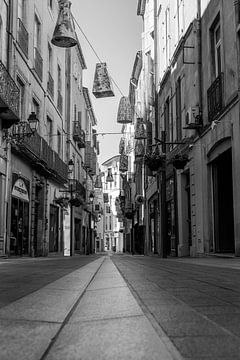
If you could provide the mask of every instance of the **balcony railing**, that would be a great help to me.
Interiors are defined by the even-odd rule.
[[[83,198],[81,199],[86,200],[86,190],[84,186],[76,179],[70,179],[71,192],[72,191],[77,193]]]
[[[63,110],[63,99],[60,91],[58,90],[57,105],[57,107],[60,113],[62,114]]]
[[[207,92],[208,106],[208,117],[209,121],[213,121],[217,116],[219,113],[223,108],[223,73],[221,73],[215,80],[210,87]]]
[[[19,122],[19,112],[20,96],[20,92],[15,82],[10,75],[2,62],[0,60],[0,104],[1,118],[7,121],[6,125],[4,122],[4,127],[10,127],[14,123]]]
[[[21,148],[23,153],[29,157],[32,160],[36,167],[40,166],[48,172],[48,175],[54,178],[58,177],[62,183],[67,182],[68,174],[68,165],[60,159],[59,155],[54,151],[52,149],[47,143],[39,134],[35,133],[35,135],[29,138],[26,138],[19,144]]]
[[[73,139],[78,143],[78,147],[81,148],[85,148],[86,144],[85,143],[85,134],[84,130],[82,130],[79,122],[78,121],[74,121],[73,124]]]
[[[28,57],[28,38],[29,36],[27,31],[20,18],[18,18],[18,43],[20,46],[22,50],[26,57]]]
[[[42,81],[43,69],[43,60],[38,49],[35,46],[34,51],[34,68],[40,80]]]
[[[54,81],[50,72],[48,72],[48,76],[47,89],[52,98],[54,98]]]

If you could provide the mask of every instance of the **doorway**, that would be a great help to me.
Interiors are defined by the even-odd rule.
[[[74,238],[75,242],[74,240],[75,245],[74,247],[75,251],[79,252],[80,251],[81,241],[81,220],[76,218],[74,218],[74,230],[75,234]]]
[[[49,238],[49,252],[58,252],[59,248],[59,230],[58,232],[59,224],[59,209],[57,206],[51,205],[50,206],[50,219]]]
[[[214,160],[212,164],[213,186],[213,198],[214,220],[214,232],[215,252],[226,253],[232,253],[235,251],[234,236],[234,224],[233,201],[232,169],[232,159],[231,148],[219,155],[216,160]]]
[[[11,221],[10,249],[10,255],[14,255],[18,256],[27,255],[29,254],[29,203],[23,200],[13,196],[12,198]]]

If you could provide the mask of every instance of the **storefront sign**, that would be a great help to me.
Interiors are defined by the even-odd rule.
[[[18,178],[14,184],[13,187],[12,192],[12,196],[16,197],[22,200],[29,202],[29,196],[27,188],[23,179],[19,178]]]

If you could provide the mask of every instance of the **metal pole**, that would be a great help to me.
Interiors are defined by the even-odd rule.
[[[162,168],[161,175],[161,216],[162,222],[161,227],[162,233],[161,250],[161,254],[163,258],[166,258],[167,256],[167,214],[166,209],[167,211],[166,204],[166,161],[165,161]],[[166,156],[166,132],[162,130],[161,134],[162,146],[162,151]]]
[[[72,184],[70,184],[70,256],[74,255],[73,254],[73,248],[72,244],[73,236],[73,211],[72,198],[73,200],[72,195]]]

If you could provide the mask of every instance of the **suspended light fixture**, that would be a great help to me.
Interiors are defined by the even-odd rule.
[[[135,148],[135,158],[143,157],[145,152],[145,148],[142,142],[138,140],[136,143]]]
[[[125,142],[124,138],[121,138],[119,145],[119,153],[122,154],[124,153],[125,147]]]
[[[147,136],[146,125],[142,118],[137,118],[135,129],[135,139],[146,139]]]
[[[98,175],[97,174],[96,179],[94,186],[96,188],[102,188],[102,182],[101,177],[102,176]]]
[[[123,153],[120,157],[119,170],[120,172],[124,172],[128,171],[128,156],[124,154]]]
[[[128,97],[124,96],[122,97],[121,97],[118,109],[117,118],[117,122],[120,123],[124,124],[128,123],[132,123],[133,116],[132,112],[132,108]]]
[[[108,174],[106,178],[106,182],[113,182],[114,181],[112,173],[112,169],[110,168],[108,168]]]
[[[114,94],[111,79],[108,73],[107,67],[106,63],[97,63],[96,66],[95,74],[94,78],[93,91],[92,89],[93,95],[97,98],[110,97],[114,96]]]
[[[59,6],[59,12],[57,21],[51,42],[56,46],[58,47],[69,48],[76,45],[77,43],[77,39],[74,27],[73,19],[70,8],[71,8],[71,2],[68,0],[58,0]]]

